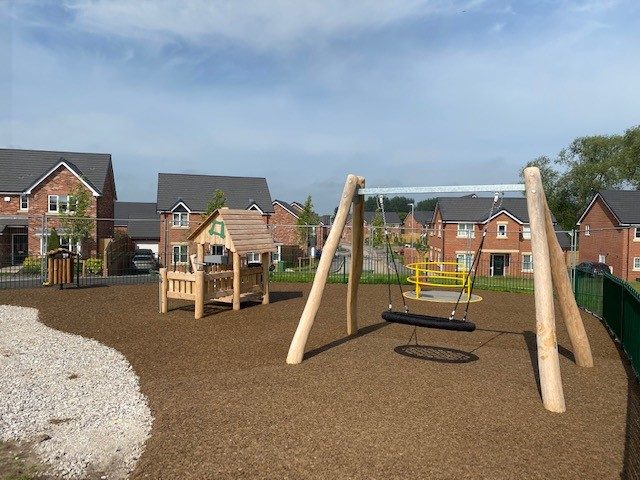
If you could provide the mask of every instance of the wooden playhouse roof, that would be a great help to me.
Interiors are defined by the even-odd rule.
[[[231,251],[240,254],[245,254],[249,252],[263,253],[277,251],[271,234],[260,213],[253,210],[246,210],[222,208],[215,211],[205,219],[201,225],[187,238],[199,244],[206,244],[223,245]]]

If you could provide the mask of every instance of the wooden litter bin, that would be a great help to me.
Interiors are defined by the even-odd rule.
[[[60,289],[62,289],[64,284],[72,284],[74,281],[75,263],[74,261],[77,254],[67,249],[61,248],[48,252],[47,257],[48,274],[47,279],[49,285],[60,285]]]

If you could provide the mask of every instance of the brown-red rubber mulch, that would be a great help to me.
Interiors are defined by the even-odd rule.
[[[132,478],[200,479],[213,478],[342,478],[375,479],[402,478],[561,478],[588,479],[620,478],[624,461],[630,376],[613,341],[597,319],[585,313],[583,317],[594,354],[595,368],[587,369],[575,366],[562,320],[558,314],[558,337],[567,413],[554,415],[542,407],[535,376],[534,295],[479,291],[485,300],[471,305],[471,318],[479,327],[474,333],[418,330],[419,347],[405,347],[413,328],[383,323],[379,315],[387,304],[385,285],[362,285],[360,305],[361,335],[345,339],[345,285],[328,285],[307,348],[307,359],[299,366],[285,365],[287,351],[310,287],[304,284],[274,284],[271,305],[249,306],[238,312],[209,307],[206,318],[194,321],[192,309],[176,309],[163,316],[158,313],[158,294],[156,285],[124,286],[59,291],[55,289],[0,291],[0,303],[37,307],[46,325],[95,339],[124,353],[138,375],[155,418],[151,436]],[[451,305],[410,303],[414,311],[447,316]]]

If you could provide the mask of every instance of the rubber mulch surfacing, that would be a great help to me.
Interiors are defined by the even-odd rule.
[[[174,301],[168,314],[159,315],[157,285],[123,286],[73,290],[39,289],[0,292],[0,303],[40,308],[42,320],[49,326],[95,339],[122,352],[134,367],[155,417],[152,434],[132,478],[202,479],[209,478],[352,478],[369,479],[408,478],[576,478],[619,478],[624,465],[629,377],[614,343],[596,318],[583,314],[594,355],[594,369],[576,367],[563,323],[558,314],[558,339],[567,413],[550,414],[542,407],[535,375],[534,295],[479,291],[484,300],[470,306],[470,317],[479,328],[471,333],[419,329],[419,346],[407,345],[413,327],[383,323],[379,315],[387,304],[385,285],[362,285],[360,307],[361,335],[345,338],[345,285],[327,285],[302,365],[290,366],[285,363],[289,344],[310,288],[307,284],[274,284],[271,305],[248,306],[237,312],[211,305],[204,320],[193,320],[193,308]],[[447,316],[451,305],[410,303],[412,311]]]

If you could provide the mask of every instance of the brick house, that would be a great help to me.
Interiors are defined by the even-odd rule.
[[[427,235],[433,220],[434,211],[415,211],[409,213],[405,218],[402,224],[404,241],[411,243],[418,242]]]
[[[580,261],[591,261],[605,263],[610,266],[614,275],[629,281],[640,281],[640,234],[640,191],[610,190],[604,190],[596,194],[577,222],[579,235],[579,253]]]
[[[387,229],[392,243],[396,243],[401,240],[403,224],[399,212],[385,212],[385,217]],[[375,228],[376,217],[379,218],[381,235],[383,235],[384,229],[382,225],[382,213],[379,211],[365,211],[363,215],[364,233],[364,239],[365,243],[370,240],[371,234]],[[342,242],[350,245],[352,240],[352,218],[349,214],[341,239]]]
[[[60,237],[62,246],[78,251],[85,257],[98,254],[104,239],[113,237],[113,222],[108,220],[113,218],[116,192],[111,155],[105,154],[7,149],[0,149],[0,225],[0,265],[20,265],[26,256],[36,256],[45,253],[47,240],[51,228],[55,227]],[[81,244],[71,245],[58,219],[59,213],[73,211],[73,200],[68,193],[78,186],[85,189],[92,195],[88,213],[90,217],[107,219],[103,221],[96,221],[90,234]]]
[[[215,190],[220,190],[225,194],[227,208],[254,210],[259,212],[268,226],[273,212],[271,195],[265,178],[159,173],[157,189],[157,207],[160,217],[159,248],[159,257],[161,264],[169,267],[178,266],[185,267],[188,263],[190,253],[196,253],[195,246],[186,239],[204,219],[207,203],[213,199]],[[250,254],[246,257],[248,261],[261,261]],[[222,254],[222,252],[213,251],[207,253]]]
[[[160,217],[157,211],[156,203],[152,202],[115,202],[114,226],[116,231],[127,234],[133,241],[137,249],[150,249],[157,257],[159,252],[160,234]]]
[[[519,276],[533,272],[533,262],[528,212],[525,198],[503,198],[501,205],[491,218],[487,218],[494,198],[478,197],[444,197],[438,199],[433,218],[433,228],[430,232],[428,243],[428,256],[430,261],[444,261],[470,265],[481,240],[483,230],[488,223],[487,235],[483,248],[478,270],[479,275],[500,276]],[[557,232],[557,237],[565,253],[571,248],[569,238],[566,234]]]
[[[270,229],[278,249],[277,257],[282,260],[294,262],[299,258],[309,256],[315,256],[317,252],[322,249],[327,238],[330,225],[326,220],[331,218],[328,216],[318,216],[318,223],[315,227],[309,229],[310,236],[307,239],[307,246],[301,240],[297,224],[300,214],[303,210],[304,206],[298,202],[289,203],[277,199],[272,202],[273,208],[273,213],[270,218]]]

